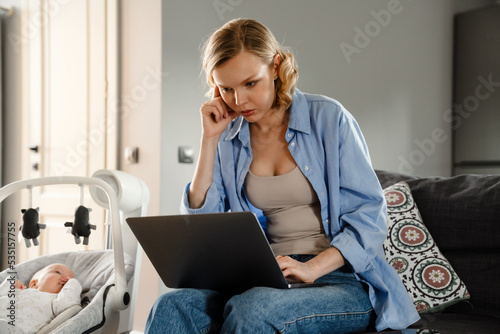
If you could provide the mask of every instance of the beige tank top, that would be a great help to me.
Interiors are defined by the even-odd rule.
[[[283,175],[268,177],[260,177],[249,172],[246,177],[244,186],[246,195],[252,205],[262,210],[268,220],[268,235],[275,255],[308,254],[318,254],[328,248],[330,243],[324,232],[320,211],[320,204],[315,192],[307,179],[302,173],[298,167]]]

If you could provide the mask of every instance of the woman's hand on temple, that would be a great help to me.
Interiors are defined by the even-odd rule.
[[[189,190],[188,199],[190,208],[200,208],[204,203],[207,192],[213,181],[215,157],[219,139],[222,133],[233,119],[239,115],[230,109],[223,100],[220,94],[219,88],[215,85],[213,98],[205,102],[200,109],[202,125],[202,137],[198,162],[196,168]]]
[[[229,124],[238,114],[230,109],[223,100],[220,94],[219,88],[215,85],[213,98],[205,102],[200,108],[202,124],[203,137],[208,138],[216,137],[218,138],[227,127]]]

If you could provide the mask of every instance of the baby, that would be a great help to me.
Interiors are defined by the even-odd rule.
[[[61,264],[56,263],[43,268],[33,275],[28,287],[18,280],[15,280],[14,289],[12,289],[12,283],[13,279],[6,279],[0,286],[0,333],[36,333],[58,315],[73,305],[80,305],[80,296],[82,288],[79,282],[75,279],[72,271],[67,267]]]

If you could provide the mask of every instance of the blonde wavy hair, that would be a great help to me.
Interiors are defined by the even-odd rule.
[[[293,96],[298,79],[298,68],[292,53],[282,47],[269,29],[257,21],[250,19],[235,19],[228,22],[219,29],[213,33],[204,45],[202,57],[202,66],[206,76],[206,81],[210,88],[206,95],[212,96],[215,85],[212,73],[216,68],[237,55],[244,50],[249,52],[259,57],[265,64],[274,65],[274,58],[277,53],[280,57],[280,64],[278,68],[278,77],[275,81],[275,98],[272,108],[286,109],[291,105]]]

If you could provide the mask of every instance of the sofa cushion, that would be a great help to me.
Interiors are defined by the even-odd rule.
[[[470,334],[497,334],[499,327],[499,319],[479,314],[473,315],[454,314],[448,313],[443,313],[441,314],[429,314],[421,315],[422,318],[416,323],[410,326],[409,329],[399,330],[385,330],[381,333],[388,334]],[[370,332],[362,334],[377,334],[381,332]]]
[[[451,177],[437,177],[421,178],[388,172],[376,171],[383,188],[404,180],[410,187],[413,196],[419,207],[423,220],[442,250],[491,249],[500,249],[500,176],[462,175]]]
[[[477,175],[461,175],[453,177],[419,177],[377,170],[376,172],[383,189],[400,181],[405,181],[410,187],[413,197],[419,208],[423,221],[444,255],[449,261],[459,276],[466,284],[471,296],[470,301],[461,312],[490,314],[500,318],[500,175],[495,176]]]
[[[443,256],[423,222],[408,185],[404,181],[383,189],[387,203],[388,225],[388,235],[383,246],[387,261],[394,267],[410,295],[417,309],[421,313],[436,312],[461,300],[468,299],[469,294],[465,285],[456,273],[447,259]]]
[[[499,330],[499,319],[479,314],[469,315],[446,313],[440,314],[426,314],[416,323],[409,327],[417,330],[417,333],[428,333],[451,334],[469,333],[488,334],[497,334]],[[430,331],[432,328],[435,332]]]

